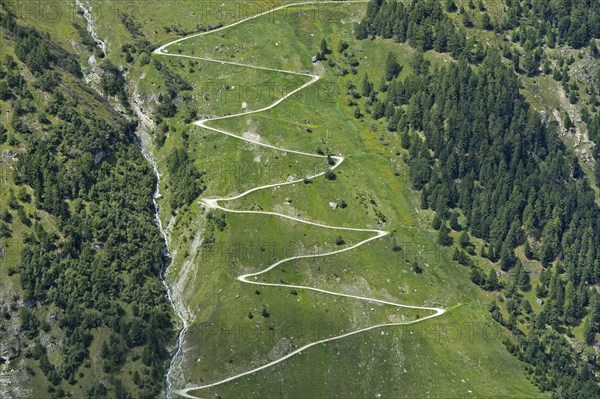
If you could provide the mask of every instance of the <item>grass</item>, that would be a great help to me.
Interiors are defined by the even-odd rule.
[[[299,184],[261,191],[227,204],[230,208],[271,210],[337,226],[383,228],[394,234],[350,252],[330,257],[291,262],[260,277],[269,282],[283,281],[395,300],[414,305],[437,305],[452,309],[443,317],[409,327],[385,328],[313,348],[274,367],[208,392],[223,397],[301,397],[484,397],[545,397],[528,381],[520,363],[507,352],[501,342],[507,333],[490,319],[486,304],[496,297],[470,284],[467,269],[450,261],[452,250],[438,247],[431,223],[432,214],[419,209],[418,193],[411,190],[399,140],[380,123],[373,127],[353,117],[353,108],[346,105],[346,88],[349,81],[360,87],[363,70],[377,87],[388,52],[394,52],[403,68],[402,77],[409,75],[415,52],[409,46],[378,39],[355,42],[351,25],[364,13],[365,5],[320,5],[318,14],[310,5],[273,13],[217,34],[186,41],[177,47],[185,54],[299,71],[321,71],[310,62],[324,37],[338,60],[337,45],[345,39],[360,63],[361,74],[338,77],[326,66],[320,83],[294,96],[272,111],[211,124],[242,134],[252,132],[275,146],[317,153],[317,149],[346,156],[334,182],[319,177],[310,184]],[[169,209],[170,185],[167,178],[162,180],[161,217],[165,226],[170,225],[173,262],[168,272],[169,281],[175,285],[192,320],[182,367],[184,378],[176,384],[210,382],[253,367],[312,340],[399,317],[415,318],[415,312],[377,307],[373,315],[370,304],[308,292],[265,287],[257,288],[234,280],[241,273],[259,270],[275,259],[294,254],[318,253],[332,249],[338,234],[350,245],[365,236],[315,228],[274,218],[226,214],[227,228],[221,232],[207,220],[207,213],[196,203],[178,210]],[[159,57],[160,62],[194,86],[179,105],[180,113],[169,122],[171,130],[164,147],[154,149],[162,174],[166,176],[164,159],[177,146],[187,147],[208,185],[207,197],[239,193],[255,186],[313,174],[327,166],[321,160],[261,148],[189,125],[190,112],[197,111],[198,117],[239,112],[244,101],[250,110],[265,106],[290,87],[300,86],[307,78],[214,63]],[[100,38],[108,42],[108,59],[125,69],[150,104],[165,90],[163,75],[152,65],[126,64],[120,46],[134,41],[117,14],[133,15],[146,39],[157,46],[210,25],[231,23],[275,4],[225,2],[200,4],[194,0],[130,2],[108,1],[94,2],[92,12]],[[57,4],[64,9],[53,23],[40,12],[29,14],[26,21],[43,30],[84,59],[86,52],[74,45],[79,39],[72,22],[83,26],[84,20],[66,3]],[[558,84],[548,76],[534,80],[523,78],[526,97],[539,109],[559,107],[555,94]],[[424,56],[436,66],[452,61],[449,56],[428,51]],[[1,289],[16,286],[16,275],[6,279],[4,266],[0,263]],[[495,2],[486,2],[494,21],[504,13]],[[494,34],[474,29],[468,31],[496,44]],[[410,271],[411,262],[418,261],[425,271],[420,276]],[[462,336],[449,339],[448,329],[459,325]],[[330,209],[329,202],[347,202],[347,208]],[[532,291],[525,295],[535,310],[539,309]],[[537,262],[528,262],[527,270],[540,270]],[[0,208],[5,206],[7,196],[0,191]],[[494,264],[477,259],[487,271]],[[482,331],[468,333],[472,322]],[[477,25],[479,11],[471,11]],[[260,315],[264,306],[270,317]],[[402,250],[393,252],[394,241]],[[15,243],[22,233],[16,228]],[[532,275],[533,287],[539,277]]]
[[[365,122],[353,118],[353,109],[345,104],[345,86],[350,78],[358,85],[362,76],[337,77],[326,67],[322,82],[333,89],[324,97],[297,94],[274,109],[258,114],[214,122],[210,125],[242,134],[252,132],[271,144],[291,149],[317,153],[317,149],[343,154],[347,159],[336,171],[336,181],[317,178],[310,184],[300,183],[257,192],[224,205],[234,209],[258,209],[279,212],[337,226],[381,228],[394,232],[393,237],[378,240],[351,252],[329,257],[289,262],[259,277],[268,282],[285,282],[393,300],[408,304],[453,308],[445,316],[410,327],[385,328],[316,347],[264,371],[201,393],[231,397],[243,392],[246,397],[386,397],[487,397],[491,396],[542,397],[527,379],[520,363],[507,352],[501,342],[506,332],[491,320],[486,305],[494,297],[469,283],[468,269],[449,261],[451,251],[437,246],[434,232],[429,228],[432,214],[418,210],[418,194],[410,189],[398,137],[378,125],[375,132]],[[400,311],[376,307],[373,315],[368,303],[299,290],[295,296],[289,289],[245,285],[234,279],[240,274],[256,271],[285,256],[328,250],[338,234],[350,245],[361,237],[267,217],[226,214],[227,226],[223,232],[215,228],[198,205],[179,210],[172,224],[174,260],[167,276],[172,283],[182,284],[183,302],[193,319],[187,337],[182,367],[185,377],[179,385],[209,383],[258,366],[315,339],[314,326],[320,326],[318,337],[331,335],[394,318],[424,316],[424,311]],[[332,48],[340,40],[347,40],[374,83],[378,84],[388,50],[396,52],[407,75],[415,52],[405,46],[379,40],[354,43],[350,23],[308,26],[298,13],[290,13],[277,24],[255,20],[214,37],[208,36],[179,46],[185,51],[237,61],[252,59],[253,64],[286,68],[312,68],[306,61],[324,36]],[[185,145],[207,172],[208,187],[207,197],[238,193],[254,186],[308,175],[324,166],[311,158],[266,149],[195,127],[189,129],[189,139],[183,140],[179,132],[170,136],[160,154],[167,154],[175,145]],[[493,332],[493,338],[472,337],[448,338],[448,326],[466,326],[469,322]],[[348,6],[337,16],[345,22],[360,14],[363,6]],[[428,53],[427,57],[435,64],[449,62],[447,57]],[[241,165],[224,175],[214,165]],[[424,274],[415,274],[409,267],[414,260],[423,266]],[[251,82],[265,72],[248,73],[238,76]],[[410,337],[429,328],[435,331],[415,341]],[[343,200],[349,206],[333,210],[328,203]],[[216,64],[225,76],[235,67]],[[309,29],[314,29],[314,38],[301,40]],[[276,29],[277,35],[265,36],[266,27]],[[394,241],[402,250],[393,251]],[[262,317],[263,306],[270,317]],[[271,45],[275,36],[280,46]]]

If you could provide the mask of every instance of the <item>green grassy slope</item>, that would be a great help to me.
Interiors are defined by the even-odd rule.
[[[355,251],[316,261],[301,261],[285,264],[263,276],[267,282],[282,281],[351,293],[363,293],[415,305],[436,305],[452,308],[448,314],[413,328],[435,331],[415,343],[402,327],[379,330],[313,348],[279,365],[198,395],[234,397],[243,392],[251,397],[362,397],[380,394],[384,397],[411,397],[427,395],[437,397],[541,396],[525,377],[523,369],[501,344],[505,332],[492,324],[485,304],[492,298],[468,282],[467,270],[450,262],[448,253],[437,245],[430,226],[431,215],[418,210],[417,195],[408,188],[399,140],[395,135],[354,120],[351,108],[342,102],[348,79],[359,85],[358,76],[338,77],[325,73],[323,82],[337,90],[324,99],[300,94],[264,113],[211,123],[239,134],[257,134],[267,143],[292,149],[313,152],[322,147],[347,157],[334,182],[322,179],[255,193],[226,205],[230,208],[276,211],[334,225],[379,228],[395,231],[394,240],[403,250],[394,252],[392,238],[372,243]],[[286,289],[247,286],[235,281],[236,275],[266,267],[270,258],[309,253],[310,248],[332,241],[328,232],[270,218],[226,214],[227,227],[222,232],[211,222],[205,223],[204,212],[195,205],[179,211],[172,226],[172,243],[176,253],[168,277],[182,287],[181,293],[192,322],[186,338],[182,385],[208,383],[256,367],[314,339],[313,325],[321,327],[318,337],[338,334],[382,320],[393,320],[398,314],[367,315],[372,311],[360,301],[342,300],[310,292],[291,293]],[[323,37],[331,44],[346,39],[375,82],[379,82],[382,61],[391,45],[380,41],[356,44],[352,40],[350,21],[357,19],[364,7],[344,5],[336,9],[335,18],[346,23],[311,23],[303,18],[303,12],[289,12],[279,22],[258,19],[209,39],[200,38],[181,43],[182,54],[224,56],[224,60],[287,68],[307,69]],[[197,128],[190,128],[185,135],[171,134],[162,151],[184,144],[206,170],[210,182],[205,196],[230,194],[291,175],[297,177],[311,174],[315,162],[293,155],[280,154],[286,161],[265,176],[256,171],[278,156],[274,152]],[[233,158],[253,178],[225,169],[211,179],[211,162],[226,163]],[[405,46],[394,46],[407,71],[414,52]],[[494,338],[480,332],[469,338],[465,329],[472,322]],[[419,261],[425,271],[420,276],[412,272],[407,262]],[[343,200],[349,205],[332,211],[327,202]],[[212,79],[210,64],[200,61],[205,79]],[[278,29],[277,41],[259,32],[270,29]],[[226,75],[238,67],[220,65],[219,72]],[[462,332],[460,338],[449,337],[454,327]],[[309,30],[314,35],[307,41],[301,39]],[[433,56],[434,62],[447,62],[442,56]],[[262,307],[268,309],[269,317],[261,316]],[[222,42],[223,53],[213,51]],[[301,332],[291,333],[292,326]]]

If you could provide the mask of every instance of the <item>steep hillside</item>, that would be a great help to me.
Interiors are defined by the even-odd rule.
[[[25,23],[3,3],[0,15],[0,148],[2,155],[2,182],[0,194],[1,233],[0,302],[2,317],[0,321],[1,361],[0,395],[4,398],[115,397],[119,398],[156,397],[163,389],[169,357],[167,347],[173,343],[172,311],[160,279],[164,243],[154,219],[153,195],[156,178],[149,163],[143,157],[132,136],[134,125],[115,109],[108,85],[105,94],[87,86],[77,57],[44,33]]]

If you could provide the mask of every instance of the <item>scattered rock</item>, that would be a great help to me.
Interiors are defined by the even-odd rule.
[[[18,338],[14,338],[10,339],[4,339],[0,340],[0,358],[7,362],[19,356],[21,347],[20,346],[20,342]]]

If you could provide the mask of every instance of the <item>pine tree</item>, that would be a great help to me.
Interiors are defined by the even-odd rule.
[[[379,91],[382,92],[386,92],[388,88],[387,82],[385,78],[385,76],[382,76],[379,86]]]
[[[328,47],[327,43],[325,39],[322,39],[321,43],[320,44],[320,51],[323,56],[324,56],[330,53],[330,51],[328,48]]]
[[[590,42],[590,55],[594,58],[600,58],[600,50],[599,50],[597,45],[595,39],[592,39]]]
[[[492,24],[491,19],[488,13],[484,13],[482,16],[482,28],[489,31],[489,30],[493,30],[493,28],[494,28]]]
[[[496,271],[493,268],[489,270],[488,275],[486,279],[486,285],[488,290],[492,291],[498,289],[500,286],[498,278]]]
[[[471,271],[471,281],[475,284],[482,287],[482,288],[487,289],[486,283],[486,279],[481,269],[477,267],[474,267]]]
[[[436,213],[432,221],[432,225],[433,229],[437,230],[440,229],[442,222],[442,220],[438,213]]]
[[[385,76],[387,81],[391,81],[397,77],[400,73],[401,71],[401,67],[397,61],[395,54],[393,52],[389,52],[387,57],[386,64],[386,72]]]
[[[526,240],[524,246],[524,251],[525,257],[529,260],[535,259],[534,258],[534,254],[532,249],[530,245],[528,240]]]
[[[401,146],[405,149],[409,149],[411,145],[411,141],[410,136],[408,132],[408,129],[404,129],[401,134]],[[600,162],[597,163],[600,164]]]
[[[564,311],[565,323],[569,325],[573,325],[577,319],[577,300],[576,293],[574,285],[572,281],[568,281],[565,289],[564,298]]]
[[[556,34],[554,30],[555,29],[551,29],[548,35],[548,47],[551,48],[555,48],[556,46]]]
[[[452,237],[448,236],[450,231],[445,222],[440,226],[440,229],[438,233],[438,242],[439,244],[444,246],[448,246],[452,245],[453,239],[452,241]]]
[[[517,53],[515,53],[512,58],[513,64],[513,65],[515,72],[520,73],[521,69],[520,68],[520,55]]]
[[[459,236],[459,243],[461,246],[461,247],[465,248],[471,244],[470,241],[470,237],[467,231],[465,230],[463,230]]]
[[[453,212],[450,217],[449,222],[451,228],[455,231],[460,231],[463,229],[462,228],[458,220],[458,212]]]
[[[373,90],[373,86],[369,79],[368,75],[366,72],[363,78],[361,87],[362,91],[361,92],[362,96],[366,97],[370,97]]]
[[[515,268],[513,272],[514,277],[518,287],[523,291],[528,291],[531,289],[530,278],[522,265],[521,261],[517,259]]]
[[[4,144],[6,141],[8,137],[7,133],[6,135],[7,130],[2,124],[1,122],[0,124],[0,145]]]
[[[500,264],[502,272],[503,271],[507,271],[509,270],[515,265],[516,259],[514,252],[505,242],[502,246],[500,253],[500,258],[501,260]]]

